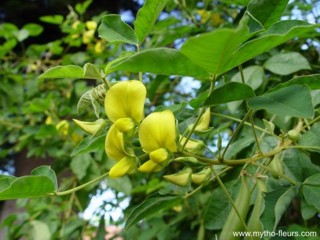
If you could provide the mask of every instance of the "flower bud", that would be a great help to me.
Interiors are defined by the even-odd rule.
[[[189,152],[195,154],[196,154],[200,153],[204,146],[205,146],[203,142],[204,141],[193,139],[189,139],[186,145],[185,144],[185,149]],[[181,146],[182,145],[184,145],[185,141],[186,143],[187,138],[181,136],[180,139]]]
[[[86,122],[80,121],[76,119],[73,119],[74,122],[83,130],[88,133],[92,135],[94,135],[104,128],[106,125],[106,121],[103,119],[99,119],[94,122]]]
[[[209,107],[201,117],[200,120],[195,129],[196,132],[204,132],[204,131],[208,130],[210,122],[211,115],[210,114],[210,109]],[[193,124],[192,124],[188,126],[188,129],[191,130],[193,126]]]
[[[288,134],[289,139],[295,142],[297,142],[300,138],[301,135],[297,130],[293,129],[289,131]]]
[[[192,174],[191,177],[192,182],[196,184],[200,184],[199,185],[203,183],[209,179],[211,170],[208,168],[206,168],[201,171],[197,173]]]
[[[200,162],[194,157],[177,157],[179,158],[175,158],[174,161],[183,163],[192,164],[201,164],[201,162]]]
[[[284,174],[284,171],[282,159],[280,154],[276,154],[269,165],[269,167],[272,171],[272,173],[273,177],[278,178],[279,178],[279,174]]]
[[[191,178],[192,170],[191,168],[186,168],[181,171],[175,174],[167,175],[163,176],[166,180],[176,185],[181,186],[187,186],[190,182]]]

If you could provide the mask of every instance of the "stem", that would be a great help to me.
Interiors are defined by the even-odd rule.
[[[266,170],[270,172],[274,173],[280,177],[285,179],[291,183],[291,184],[296,185],[297,185],[297,182],[294,180],[290,178],[283,174],[279,173],[264,165],[256,162],[251,163]]]
[[[252,110],[249,116],[250,121],[251,125],[255,140],[257,145],[258,153],[261,154],[262,154],[262,153],[259,142],[254,126],[254,123],[252,115]],[[240,72],[241,78],[242,83],[245,84],[245,80],[243,71],[242,66],[243,65],[239,65],[238,67]],[[250,110],[247,99],[245,99],[246,108],[249,113]]]
[[[184,198],[188,198],[192,196],[194,194],[200,190],[209,182],[213,181],[215,178],[215,176],[214,176],[207,181],[203,183],[195,189],[189,193],[186,194]],[[225,168],[218,173],[218,175],[220,175],[232,169],[234,167],[227,167]]]
[[[139,80],[141,83],[143,79],[142,78],[142,72],[140,72],[138,73],[139,79]],[[140,47],[140,45],[139,44],[136,45],[137,49],[138,54],[141,50]]]
[[[60,196],[67,195],[82,189],[94,183],[99,181],[108,176],[109,172],[106,173],[102,175],[97,178],[83,184],[74,188],[64,191],[60,192],[49,193],[48,195],[53,196]]]
[[[235,205],[233,200],[228,191],[221,180],[219,176],[211,165],[210,168],[211,170],[215,176],[220,186],[224,192],[227,197],[229,201],[232,206],[232,207],[235,211],[241,222],[245,229],[246,230],[247,230],[247,226],[244,220],[240,214],[236,206]]]
[[[218,113],[212,112],[211,114],[219,117],[224,118],[237,122],[242,122],[243,120],[230,116]],[[268,132],[267,130],[255,125],[254,128],[264,133],[266,133],[275,137],[279,138],[279,136],[278,136],[273,133]],[[244,122],[244,125],[251,126],[251,123],[247,122]]]
[[[186,145],[194,131],[196,127],[200,121],[201,118],[204,113],[205,113],[206,109],[206,108],[202,107],[200,112],[191,130],[188,134],[185,141],[182,146],[181,151],[183,151]],[[210,96],[214,89],[215,82],[216,78],[216,75],[213,75],[210,83],[210,87],[209,91],[208,96]]]
[[[251,112],[252,111],[248,111],[237,127],[235,131],[232,135],[230,140],[228,141],[227,145],[224,150],[221,156],[221,160],[225,159],[224,158],[224,154],[225,155],[228,149],[236,136],[244,124],[245,121]]]

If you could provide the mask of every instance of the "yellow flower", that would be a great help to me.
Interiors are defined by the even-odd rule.
[[[144,172],[154,172],[159,171],[168,164],[170,157],[170,152],[177,152],[176,138],[175,119],[173,114],[170,110],[166,110],[162,112],[156,112],[151,114],[144,119],[140,125],[139,130],[139,139],[142,147],[145,152],[149,153],[150,160],[149,160],[139,167],[139,171]]]
[[[116,125],[117,124],[113,124],[110,128],[107,135],[105,143],[105,150],[109,158],[117,161],[117,163],[110,169],[109,176],[112,177],[118,177],[122,176],[126,174],[130,174],[136,170],[136,158],[132,150],[130,149],[126,149],[124,143],[124,133],[119,130]]]
[[[117,83],[110,88],[107,92],[105,98],[105,110],[107,115],[109,119],[113,122],[121,118],[130,118],[137,122],[139,122],[143,119],[144,115],[144,104],[146,96],[146,89],[144,85],[140,81],[134,80],[130,80],[128,81],[124,81]]]
[[[88,30],[96,30],[97,26],[97,23],[94,21],[88,21],[85,23]]]
[[[110,128],[106,137],[105,146],[105,151],[109,158],[114,160],[119,161],[126,156],[131,154],[129,152],[125,150],[124,139],[123,133],[115,126],[117,125],[112,125]]]
[[[176,140],[176,136],[175,119],[173,114],[170,110],[166,110],[162,112],[155,112],[151,114],[144,119],[140,125],[139,130],[139,139],[142,147],[145,152],[149,153],[160,148],[164,148],[172,152],[177,152]]]
[[[136,169],[136,157],[126,156],[119,161],[110,169],[109,176],[114,178],[124,176],[122,175],[133,173]]]
[[[124,133],[131,132],[129,131],[133,130],[135,125],[134,126],[134,121],[130,118],[121,118],[117,120],[114,124],[119,130],[120,131]]]

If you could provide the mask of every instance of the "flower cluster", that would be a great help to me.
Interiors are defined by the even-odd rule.
[[[116,83],[108,90],[105,97],[105,110],[109,120],[113,123],[108,132],[105,143],[105,149],[109,158],[118,162],[111,168],[109,175],[112,177],[119,177],[134,172],[137,168],[142,172],[151,172],[160,171],[163,167],[167,166],[171,157],[171,153],[177,151],[176,138],[175,119],[172,112],[168,111],[158,112],[152,113],[144,119],[144,104],[146,97],[146,88],[140,81],[134,80],[130,80]],[[144,163],[138,168],[139,162],[132,147],[130,147],[130,139],[138,132],[139,141],[144,152],[148,154],[150,159]]]
[[[146,97],[146,89],[143,83],[137,80],[129,80],[115,83],[106,93],[104,103],[106,115],[112,124],[109,129],[105,141],[105,150],[108,158],[117,161],[110,170],[109,177],[118,177],[138,171],[146,173],[160,171],[169,164],[174,157],[174,153],[178,151],[177,143],[180,141],[180,145],[185,145],[185,150],[193,152],[199,151],[203,146],[202,141],[189,139],[186,145],[184,143],[187,139],[177,134],[175,117],[171,111],[167,110],[160,112],[154,112],[145,117],[144,114],[144,105]],[[181,186],[186,184],[191,180],[194,182],[200,182],[204,177],[208,175],[207,172],[198,174],[192,174],[191,168],[187,168],[173,175],[166,175],[165,179]],[[93,135],[97,134],[102,129],[106,126],[106,122],[103,118],[93,122],[82,122],[78,120],[74,120],[83,130]],[[210,120],[210,111],[207,110],[194,130],[201,132],[208,128]],[[136,155],[135,148],[132,144],[137,137],[139,141],[142,151],[148,156],[147,161],[140,163],[139,159]]]

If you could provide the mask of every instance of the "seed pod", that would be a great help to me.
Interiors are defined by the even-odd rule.
[[[251,232],[262,232],[263,230],[263,226],[260,220],[260,218],[262,211],[264,207],[264,200],[263,195],[266,190],[265,181],[265,180],[261,178],[257,178],[257,192],[256,199],[254,205],[248,224],[248,231]],[[255,237],[247,238],[245,239],[252,240],[257,240],[261,238],[257,236]]]
[[[234,202],[234,204],[239,214],[243,221],[245,221],[248,211],[250,204],[250,195],[251,197],[250,191],[247,180],[247,178],[244,173],[242,176],[241,174],[241,185],[238,193],[236,198]],[[234,236],[234,232],[239,232],[244,230],[243,222],[242,222],[234,208],[232,208],[223,227],[220,237],[221,240],[233,240],[240,239],[240,236]]]
[[[276,154],[269,165],[269,167],[272,171],[272,173],[273,177],[278,178],[279,176],[279,174],[284,174],[283,164],[281,154],[277,154],[277,156]]]
[[[210,176],[211,170],[208,168],[206,168],[197,173],[192,174],[191,177],[193,183],[197,184],[201,184],[208,180]]]

